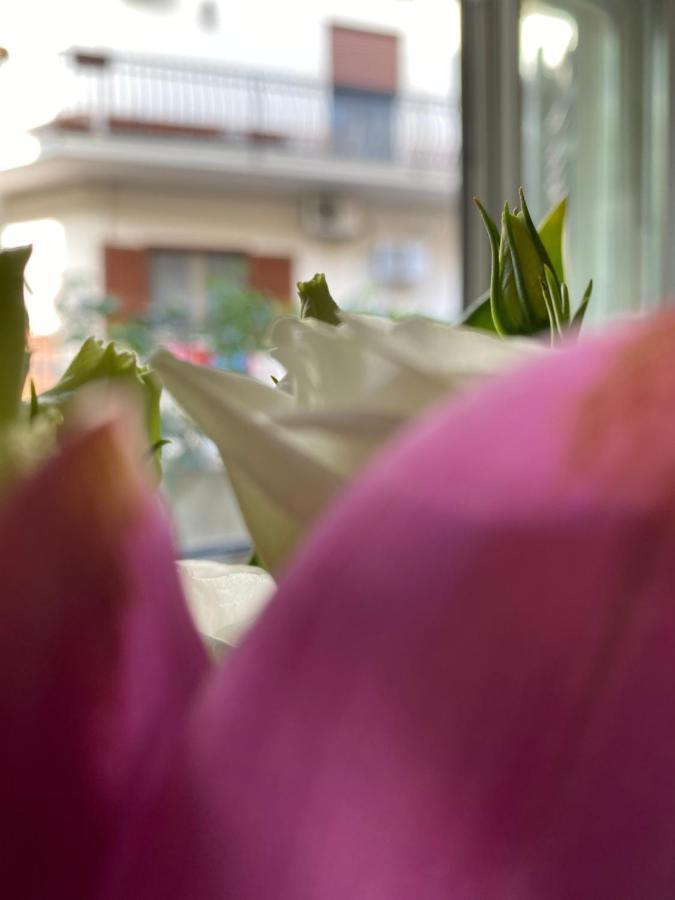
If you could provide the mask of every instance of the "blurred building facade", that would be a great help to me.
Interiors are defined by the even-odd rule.
[[[106,329],[116,337],[113,323],[150,323],[154,344],[167,343],[194,358],[253,371],[257,357],[228,351],[230,332],[245,338],[295,301],[295,282],[323,270],[339,303],[361,311],[423,313],[451,319],[460,307],[459,191],[460,187],[459,0],[292,0],[288,2],[208,0],[24,0],[2,24],[0,64],[0,239],[4,247],[32,243],[34,250],[27,274],[33,346],[31,377],[44,388],[64,369],[70,347],[107,320],[90,316],[91,300],[115,299]],[[247,535],[212,445],[202,440],[166,398],[162,433],[172,441],[164,450],[164,484],[183,553],[208,556],[246,553]],[[223,326],[223,297],[231,318]]]
[[[6,119],[0,188],[0,213],[5,244],[33,241],[42,271],[51,271],[51,291],[73,279],[102,294],[118,297],[124,314],[135,316],[180,302],[190,305],[198,321],[210,278],[223,275],[281,302],[293,301],[295,281],[324,270],[342,304],[363,310],[417,312],[451,318],[460,307],[460,261],[457,210],[460,160],[458,4],[441,0],[387,0],[274,4],[260,0],[237,4],[224,0],[106,0],[95,4],[72,1],[57,5],[26,1],[4,40],[8,55],[0,70],[6,104],[16,104]],[[41,308],[35,330],[50,331],[49,310]]]

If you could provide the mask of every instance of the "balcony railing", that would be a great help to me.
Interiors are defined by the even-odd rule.
[[[357,91],[342,91],[324,83],[262,72],[245,72],[214,65],[124,55],[107,56],[92,52],[70,51],[62,56],[64,101],[51,127],[88,132],[106,132],[148,139],[156,137],[210,141],[299,155],[303,154],[370,161],[432,171],[447,171],[457,165],[459,149],[459,111],[456,103],[403,95],[389,97]]]

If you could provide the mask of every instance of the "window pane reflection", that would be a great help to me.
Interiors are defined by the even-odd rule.
[[[588,277],[595,278],[595,294],[589,317],[596,320],[660,304],[669,291],[668,198],[669,179],[668,160],[669,101],[668,90],[668,48],[664,25],[667,8],[666,0],[592,0],[559,0],[553,3],[526,0],[521,12],[520,63],[523,88],[523,117],[524,183],[534,211],[540,216],[566,192],[570,197],[568,254],[573,295],[579,296]]]

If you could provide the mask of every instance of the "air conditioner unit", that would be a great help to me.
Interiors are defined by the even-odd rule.
[[[363,211],[360,205],[351,198],[337,194],[327,193],[320,193],[307,196],[303,198],[301,206],[301,223],[304,233],[311,237],[328,241],[346,241],[358,237],[362,230],[363,224]]]

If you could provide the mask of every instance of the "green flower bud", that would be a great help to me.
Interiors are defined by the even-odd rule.
[[[562,239],[566,210],[566,199],[553,209],[538,228],[533,223],[522,189],[519,193],[521,209],[512,213],[507,202],[504,207],[501,223],[501,233],[480,202],[475,201],[489,237],[491,248],[492,271],[489,297],[481,299],[469,309],[465,323],[484,328],[489,327],[503,335],[530,335],[549,332],[553,343],[562,337],[565,329],[570,327],[579,328],[588,304],[593,283],[588,287],[577,313],[571,318],[569,291],[563,279]],[[486,310],[490,310],[489,325],[485,326]]]

